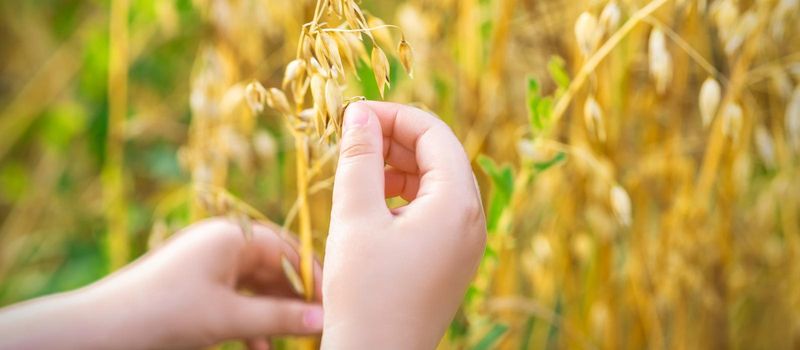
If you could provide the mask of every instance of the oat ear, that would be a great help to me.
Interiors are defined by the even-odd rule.
[[[398,54],[400,61],[403,66],[409,77],[413,78],[413,50],[406,40],[402,38],[397,48]]]
[[[372,48],[371,60],[372,66],[376,82],[382,99],[384,96],[384,90],[389,80],[390,69],[389,67],[388,60],[382,49],[376,45]]]

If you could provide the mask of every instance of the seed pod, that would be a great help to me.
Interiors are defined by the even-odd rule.
[[[311,73],[314,74],[320,75],[325,78],[329,78],[329,71],[326,67],[325,69],[316,58],[312,57],[310,60],[312,71]]]
[[[615,1],[611,1],[606,5],[601,13],[600,18],[600,29],[606,33],[611,33],[615,31],[619,25],[621,18],[621,11],[619,6]]]
[[[649,39],[649,59],[650,71],[656,85],[656,89],[659,94],[665,93],[667,87],[671,81],[672,77],[672,59],[666,47],[666,41],[664,33],[659,28],[654,28],[651,32]]]
[[[282,87],[285,89],[289,83],[301,77],[305,74],[306,66],[305,61],[301,59],[295,59],[287,65],[282,83]]]
[[[309,58],[313,56],[313,47],[312,38],[307,35],[304,35],[301,46],[302,56],[300,57]]]
[[[787,131],[787,137],[793,147],[796,151],[800,152],[800,86],[795,88],[795,89],[791,99],[787,105],[787,108],[785,114],[785,127]]]
[[[311,79],[311,88],[314,105],[315,118],[314,122],[317,135],[321,135],[324,131],[325,120],[326,112],[325,101],[326,79],[319,75],[314,75]]]
[[[248,84],[245,90],[245,98],[247,103],[251,110],[255,114],[259,114],[263,112],[264,107],[264,103],[267,99],[267,92],[263,85],[259,82],[253,82]]]
[[[731,35],[725,41],[725,51],[730,55],[734,54],[739,49],[746,39],[758,25],[758,15],[753,11],[747,11],[741,18],[737,20],[736,25]]]
[[[400,61],[403,66],[409,77],[413,78],[413,50],[404,37],[400,42],[397,50]]]
[[[721,98],[721,88],[718,82],[709,76],[704,82],[701,87],[699,97],[699,107],[701,114],[703,126],[708,127],[711,123],[717,111]]]
[[[381,97],[383,98],[384,94],[384,90],[385,86],[389,84],[389,77],[390,71],[389,64],[387,58],[382,50],[378,47],[374,46],[372,50],[371,60],[375,78],[376,80]]]
[[[611,189],[610,196],[610,200],[612,208],[617,218],[622,225],[629,227],[632,221],[631,206],[631,201],[629,196],[623,187],[616,185]]]
[[[729,103],[725,108],[722,115],[723,120],[723,134],[733,140],[737,140],[742,126],[743,118],[743,111],[741,107],[738,103]]]
[[[594,137],[601,142],[606,142],[606,132],[604,124],[603,112],[600,106],[594,97],[591,94],[587,99],[584,105],[584,121],[588,132]]]
[[[315,56],[322,68],[329,69],[330,67],[330,63],[327,58],[329,55],[327,48],[325,45],[323,38],[322,38],[324,34],[318,34],[315,39],[314,50]]]
[[[594,51],[598,42],[597,28],[598,24],[595,16],[588,12],[583,12],[576,21],[574,29],[577,42],[582,54],[586,57],[590,56]]]
[[[331,64],[335,68],[336,68],[341,72],[345,71],[344,70],[343,62],[340,53],[340,49],[338,44],[336,40],[329,35],[324,35],[323,41],[326,47],[326,51]]]
[[[325,98],[327,110],[328,118],[325,124],[326,128],[331,121],[337,121],[341,115],[342,109],[342,103],[343,97],[340,89],[336,83],[333,79],[329,79],[326,83],[325,90]]]
[[[766,167],[771,169],[774,168],[775,162],[775,157],[774,142],[767,129],[763,125],[759,125],[755,131],[755,141],[757,150],[759,155],[766,166]]]
[[[739,17],[739,11],[737,6],[732,0],[723,0],[714,3],[712,6],[712,15],[716,23],[721,38],[723,42],[727,42],[730,37],[731,37]]]
[[[290,105],[286,96],[282,90],[275,88],[271,88],[268,93],[266,97],[266,101],[269,106],[283,115],[288,116],[293,115]]]
[[[349,69],[353,72],[356,72],[356,60],[355,53],[345,35],[338,33],[333,32],[332,36],[337,43],[337,47],[339,48],[339,52],[344,68]],[[358,74],[354,74],[355,77],[358,78]]]

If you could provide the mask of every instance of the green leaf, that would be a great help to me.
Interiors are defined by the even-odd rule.
[[[536,135],[540,134],[549,124],[552,113],[552,97],[542,97],[540,87],[536,80],[532,78],[528,80],[528,87],[527,98],[529,117],[529,123],[533,134]]]
[[[493,326],[487,333],[472,349],[475,350],[485,350],[492,349],[496,348],[497,343],[501,340],[502,336],[507,332],[509,328],[507,325],[498,323]]]
[[[552,56],[548,63],[547,67],[550,74],[552,78],[560,90],[555,95],[559,95],[568,89],[571,80],[566,70],[566,63],[561,57],[557,56]]]
[[[562,151],[557,153],[552,159],[542,162],[538,162],[533,164],[534,168],[539,172],[542,172],[560,163],[561,163],[567,159],[566,153]]]
[[[505,209],[509,204],[514,185],[514,176],[512,168],[508,165],[500,167],[490,158],[484,155],[480,155],[477,160],[478,164],[482,169],[491,179],[493,188],[488,208],[487,221],[487,229],[491,234],[495,231],[501,215]]]

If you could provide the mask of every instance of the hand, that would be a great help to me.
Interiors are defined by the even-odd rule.
[[[469,162],[461,145],[447,125],[429,113],[410,107],[389,103],[368,102],[351,104],[346,110],[339,162],[334,187],[332,216],[324,266],[323,295],[325,317],[322,348],[343,349],[434,349],[457,310],[483,253],[486,236],[485,221],[477,187]],[[410,203],[400,208],[388,209],[384,198],[400,196]]]
[[[247,339],[251,348],[267,348],[269,335],[317,334],[322,329],[322,311],[320,305],[304,303],[298,299],[282,272],[280,258],[283,253],[296,267],[299,259],[292,242],[286,242],[278,236],[276,227],[254,223],[252,240],[245,239],[239,226],[222,219],[212,219],[193,225],[177,235],[166,244],[128,267],[95,284],[81,290],[24,303],[0,312],[0,348],[126,348],[193,348],[211,345],[227,339]],[[320,269],[317,264],[315,285],[319,285]],[[239,294],[241,288],[249,289],[250,295]]]

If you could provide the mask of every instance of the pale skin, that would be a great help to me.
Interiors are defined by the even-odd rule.
[[[483,253],[486,235],[483,211],[472,171],[464,150],[448,126],[429,113],[403,105],[375,102],[359,102],[347,107],[333,197],[333,206],[324,267],[315,266],[315,284],[320,301],[305,302],[293,292],[280,267],[280,256],[285,255],[296,267],[299,259],[294,241],[280,235],[277,227],[267,223],[254,225],[254,238],[246,241],[237,225],[223,219],[209,219],[186,228],[168,242],[115,274],[79,290],[36,299],[0,310],[0,348],[28,349],[49,348],[111,349],[188,348],[202,347],[233,339],[244,339],[251,349],[267,349],[270,336],[322,334],[322,349],[434,349],[454,316]],[[385,198],[402,197],[409,203],[399,208],[387,208]]]

